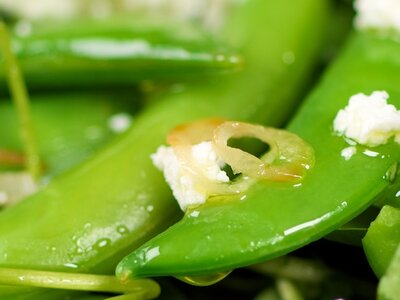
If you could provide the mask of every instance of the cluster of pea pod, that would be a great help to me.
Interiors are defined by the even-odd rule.
[[[381,299],[395,299],[399,289],[400,255],[400,228],[398,162],[400,158],[399,146],[393,142],[373,149],[377,157],[368,157],[368,147],[357,146],[359,151],[348,161],[339,155],[347,142],[332,133],[332,122],[338,110],[345,106],[350,96],[358,92],[369,93],[377,89],[388,91],[394,104],[400,107],[400,63],[398,57],[400,44],[393,39],[370,32],[353,32],[317,85],[288,123],[287,129],[297,134],[315,148],[315,165],[301,183],[261,183],[251,186],[244,196],[226,196],[196,209],[196,218],[190,211],[182,216],[161,173],[151,164],[150,155],[164,142],[168,131],[177,125],[198,119],[214,117],[278,126],[285,124],[304,93],[322,52],[331,41],[328,30],[336,17],[332,1],[311,0],[285,1],[248,0],[232,3],[223,26],[214,32],[218,42],[199,29],[181,28],[168,24],[138,30],[139,23],[79,23],[60,28],[43,28],[28,37],[15,37],[16,54],[32,94],[33,115],[46,176],[52,178],[38,192],[0,212],[0,266],[5,268],[84,273],[113,274],[116,268],[117,277],[143,277],[174,276],[195,284],[211,284],[233,269],[258,263],[283,255],[328,235],[333,239],[357,244],[366,232],[363,243],[370,265],[379,277],[383,276],[379,289]],[[0,148],[22,150],[18,135],[16,117],[8,101],[0,101]],[[57,299],[86,296],[67,291],[0,286],[0,299]],[[129,130],[118,137],[104,124],[104,120],[122,111],[133,114],[133,121]],[[384,207],[368,230],[369,224],[376,216],[371,206]],[[74,92],[64,91],[65,87],[74,87]],[[125,86],[117,92],[110,87]]]

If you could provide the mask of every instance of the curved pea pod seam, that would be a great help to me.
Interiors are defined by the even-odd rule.
[[[399,108],[400,104],[400,63],[397,57],[400,50],[400,44],[394,40],[381,38],[371,33],[355,33],[342,53],[291,122],[287,129],[297,134],[312,146],[315,152],[315,165],[301,184],[293,185],[279,183],[259,183],[248,189],[244,197],[223,197],[217,198],[205,205],[196,208],[196,214],[188,212],[181,221],[151,240],[122,260],[117,268],[117,275],[124,277],[134,276],[190,275],[194,276],[229,270],[255,263],[287,253],[322,237],[352,219],[372,204],[392,183],[400,178],[388,178],[387,173],[400,159],[400,145],[393,141],[375,148],[370,148],[358,145],[356,154],[348,161],[341,157],[341,150],[348,146],[344,139],[332,133],[332,124],[336,114],[341,108],[345,107],[350,96],[358,92],[369,93],[375,90],[387,90],[390,95],[390,102]]]

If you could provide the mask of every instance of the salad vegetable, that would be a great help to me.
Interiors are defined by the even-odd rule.
[[[272,1],[268,0],[224,1],[161,1],[156,6],[173,8],[189,15],[183,18],[152,13],[154,3],[129,5],[130,0],[113,2],[112,8],[127,6],[115,15],[96,14],[97,20],[87,19],[87,8],[110,4],[108,0],[88,1],[65,13],[69,21],[41,20],[33,25],[6,10],[11,3],[0,4],[0,16],[6,16],[0,26],[0,94],[14,99],[16,110],[9,99],[0,99],[0,299],[202,299],[206,298],[303,299],[375,299],[375,294],[381,299],[396,299],[399,285],[399,165],[398,122],[400,67],[396,12],[400,14],[394,1],[385,0],[378,5],[366,0],[353,2],[360,14],[355,20],[356,30],[341,44],[349,28],[343,20],[350,20],[351,8],[343,1],[325,0]],[[392,120],[382,123],[378,109],[366,109],[367,97],[358,93],[389,99]],[[353,95],[357,95],[357,105],[344,109],[345,127],[337,130],[335,117]],[[381,141],[364,143],[348,133],[355,124],[358,131]],[[373,7],[391,17],[384,20],[372,12]],[[71,19],[70,12],[86,7],[81,15]],[[152,159],[173,186],[171,191]],[[128,12],[128,7],[138,9],[140,16]],[[298,106],[305,93],[312,88],[310,95]],[[380,278],[379,286],[370,269]],[[329,66],[321,76],[323,63]],[[10,89],[4,88],[7,75]],[[366,126],[356,120],[368,120]],[[185,212],[180,211],[174,197]]]

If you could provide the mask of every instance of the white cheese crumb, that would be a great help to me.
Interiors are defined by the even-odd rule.
[[[356,147],[352,146],[348,147],[347,147],[343,149],[342,148],[341,155],[345,160],[349,160],[355,153],[356,155],[357,150]]]
[[[364,29],[370,28],[373,29],[393,29],[400,32],[400,0],[356,0],[354,4],[357,15],[355,19],[355,24],[357,28]]]
[[[375,91],[369,96],[361,93],[354,95],[350,98],[349,103],[345,108],[339,111],[334,121],[334,130],[340,134],[355,141],[360,144],[372,146],[377,146],[386,143],[390,138],[394,137],[396,142],[400,143],[400,113],[394,105],[387,104],[387,100],[389,96],[386,91]]]
[[[198,205],[204,203],[209,195],[204,191],[196,188],[196,177],[194,176],[184,168],[175,153],[173,147],[160,146],[155,154],[150,155],[155,166],[159,169],[164,172],[164,176],[167,182],[171,187],[173,194],[182,210],[185,211],[188,206]],[[226,173],[219,168],[223,165],[222,161],[213,150],[211,142],[203,142],[196,145],[192,146],[192,156],[194,160],[201,168],[205,177],[214,182],[228,182],[229,178]]]
[[[212,146],[212,142],[202,142],[192,147],[192,154],[196,161],[201,164],[205,172],[204,172],[206,176],[209,180],[221,182],[229,182],[229,178],[225,172],[220,170],[225,164],[217,155]]]

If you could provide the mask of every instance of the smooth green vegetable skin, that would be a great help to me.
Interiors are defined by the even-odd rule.
[[[400,43],[387,39],[381,39],[371,34],[358,33],[353,36],[342,54],[333,65],[316,89],[308,99],[290,124],[287,129],[297,134],[314,147],[315,153],[315,165],[299,186],[279,183],[259,183],[247,191],[245,199],[237,197],[223,197],[209,200],[209,204],[196,208],[199,213],[198,217],[191,217],[190,212],[178,223],[147,243],[127,257],[119,265],[116,272],[120,276],[147,276],[170,275],[197,275],[232,269],[258,262],[281,255],[320,238],[345,223],[368,207],[391,183],[386,179],[388,170],[400,159],[400,145],[393,142],[371,149],[380,154],[376,157],[370,157],[362,152],[369,148],[357,146],[358,153],[347,161],[340,154],[342,149],[348,146],[342,137],[335,136],[332,132],[333,121],[339,109],[345,107],[351,95],[361,92],[369,94],[374,90],[387,90],[391,97],[390,102],[400,107],[400,61],[398,57],[400,50]]]
[[[78,21],[81,27],[55,24],[47,24],[47,30],[39,30],[26,37],[14,37],[14,48],[26,81],[30,87],[43,87],[48,88],[52,86],[73,87],[108,85],[130,85],[140,80],[153,79],[165,79],[170,80],[183,79],[189,76],[203,76],[211,73],[236,70],[240,68],[242,61],[233,51],[215,43],[211,38],[194,30],[177,30],[173,27],[165,25],[157,29],[153,28],[147,31],[138,24],[130,22],[117,22],[118,26],[99,23]],[[0,80],[4,81],[4,71],[0,63]]]
[[[400,292],[400,246],[398,246],[396,250],[385,274],[382,278],[379,284],[378,291],[378,300],[394,300],[398,299]]]
[[[110,128],[108,122],[110,117],[119,113],[133,114],[138,108],[137,96],[134,91],[118,92],[101,91],[97,92],[67,92],[62,95],[50,94],[32,96],[32,117],[34,122],[39,145],[40,154],[44,164],[44,174],[52,176],[63,172],[83,161],[91,154],[113,138],[115,134]],[[19,132],[19,127],[17,114],[10,100],[2,99],[0,103],[0,149],[5,149],[22,153],[23,149],[21,138]],[[0,164],[0,169],[4,169]]]
[[[384,275],[400,243],[400,209],[389,206],[384,206],[375,221],[372,222],[363,241],[363,247],[370,265],[378,277],[380,277]]]
[[[0,266],[56,270],[111,272],[122,257],[171,224],[181,215],[161,174],[152,164],[149,157],[164,140],[168,130],[180,123],[199,118],[220,116],[232,119],[261,121],[266,119],[271,125],[284,122],[296,99],[298,88],[306,81],[321,45],[324,25],[327,20],[327,2],[318,0],[279,1],[251,0],[237,5],[223,35],[231,43],[242,45],[247,68],[241,73],[209,85],[189,86],[183,92],[170,94],[139,116],[128,133],[80,168],[55,180],[40,192],[0,214]],[[282,62],[282,55],[291,50],[297,59],[292,65]]]

